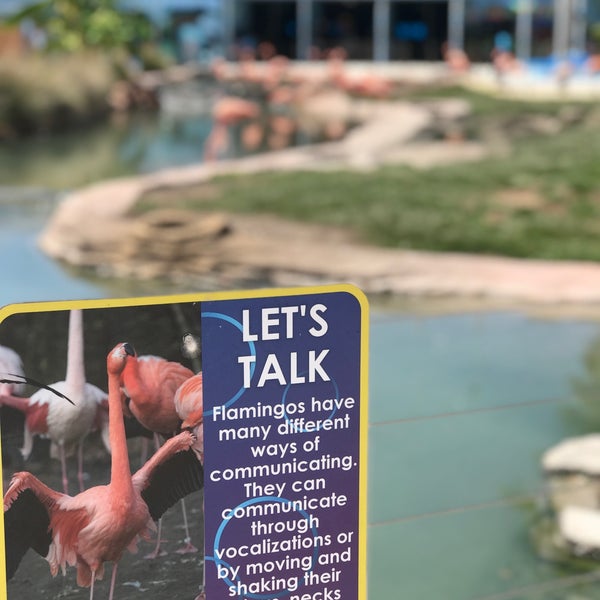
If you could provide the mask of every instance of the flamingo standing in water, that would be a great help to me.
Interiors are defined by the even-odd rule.
[[[257,119],[260,115],[260,108],[256,102],[232,96],[224,96],[215,103],[212,114],[213,120],[213,126],[205,142],[204,155],[204,161],[213,161],[217,159],[219,155],[226,151],[230,141],[229,131],[232,126],[243,121]]]
[[[154,438],[156,447],[160,446],[160,436],[169,437],[180,430],[181,420],[175,408],[174,395],[181,384],[194,375],[193,371],[177,362],[167,360],[161,357],[149,355],[141,356],[136,355],[127,358],[125,367],[121,375],[122,390],[129,402],[124,405],[124,410],[128,411],[138,420],[141,425],[155,434]],[[185,545],[176,552],[180,553],[195,552],[198,550],[190,543],[190,537],[184,503],[182,504],[185,532]],[[146,558],[154,558],[165,553],[160,550],[161,521],[159,524],[156,547]]]
[[[102,413],[106,411],[106,393],[98,387],[86,382],[84,360],[83,323],[82,311],[78,309],[69,312],[69,325],[67,359],[67,366],[65,380],[51,384],[52,390],[45,388],[38,390],[29,398],[23,398],[12,395],[0,397],[0,404],[13,407],[23,412],[25,416],[24,445],[22,452],[24,458],[28,458],[33,448],[33,435],[48,437],[56,448],[61,464],[63,489],[64,493],[68,494],[68,482],[66,460],[67,454],[76,447],[78,455],[78,479],[80,492],[84,490],[83,473],[83,440],[92,429],[107,424],[102,418]],[[59,391],[73,401],[67,404],[54,392]]]
[[[77,584],[83,587],[90,586],[90,600],[93,600],[95,580],[103,577],[105,562],[113,562],[109,599],[113,598],[118,563],[125,549],[135,552],[138,537],[147,538],[151,530],[155,528],[154,521],[183,496],[202,487],[202,469],[193,452],[186,452],[195,441],[192,433],[184,431],[170,439],[132,476],[130,470],[121,400],[120,377],[129,358],[136,355],[129,343],[119,343],[107,356],[109,420],[109,436],[112,450],[110,484],[90,488],[74,497],[52,490],[29,472],[16,473],[4,498],[5,537],[7,545],[6,572],[10,580],[27,550],[31,547],[48,561],[53,576],[61,569],[65,571],[67,565],[77,566]]]

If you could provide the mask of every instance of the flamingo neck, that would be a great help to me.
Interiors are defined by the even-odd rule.
[[[69,316],[69,328],[67,358],[67,367],[65,380],[67,385],[67,395],[71,394],[75,398],[82,397],[85,386],[85,371],[84,352],[83,325],[82,310],[71,310]]]
[[[109,437],[111,449],[111,485],[117,488],[121,493],[132,489],[132,484],[125,429],[120,396],[121,392],[119,379],[116,375],[109,374],[108,384],[109,422]]]
[[[0,389],[0,406],[8,406],[16,409],[20,411],[25,413],[29,409],[30,403],[30,399],[21,397],[15,396],[9,393],[5,394]]]

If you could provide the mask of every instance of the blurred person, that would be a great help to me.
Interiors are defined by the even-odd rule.
[[[275,45],[269,41],[263,41],[258,44],[257,53],[260,60],[267,61],[271,59],[276,56],[277,52]]]
[[[241,143],[244,150],[251,152],[258,150],[262,144],[265,134],[263,126],[258,122],[250,122],[242,128],[241,135]]]
[[[467,71],[470,69],[471,65],[470,59],[464,50],[459,48],[454,47],[448,44],[448,42],[444,42],[442,46],[442,56],[450,71],[458,73],[462,73]]]
[[[496,74],[497,80],[499,84],[503,83],[506,74],[521,69],[521,62],[515,57],[512,51],[513,42],[511,33],[504,31],[499,31],[494,38],[494,46],[491,53],[491,59]]]

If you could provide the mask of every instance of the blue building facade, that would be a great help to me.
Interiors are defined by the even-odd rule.
[[[510,37],[513,52],[523,59],[539,56],[561,55],[573,50],[587,51],[591,39],[589,26],[600,21],[600,0],[357,0],[350,2],[335,0],[224,0],[228,7],[223,13],[231,20],[223,26],[232,41],[272,41],[282,53],[295,58],[308,58],[315,46],[324,49],[340,45],[346,49],[350,58],[368,60],[436,60],[441,58],[443,44],[463,49],[475,60],[488,60],[498,34],[503,32]]]

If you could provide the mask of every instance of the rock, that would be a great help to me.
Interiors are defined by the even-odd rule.
[[[346,122],[350,121],[356,118],[353,101],[345,93],[335,90],[327,90],[308,97],[299,105],[297,110],[301,119],[306,119],[321,124],[325,124],[332,120],[342,120]]]
[[[553,534],[545,540],[546,548],[559,553],[571,554],[578,557],[595,553],[600,547],[600,468],[600,434],[592,434],[584,436],[566,439],[548,450],[542,457],[542,465],[547,477],[547,494],[554,517]]]
[[[555,446],[546,451],[542,458],[542,465],[545,471],[549,473],[578,473],[592,477],[596,477],[600,476],[600,434],[589,434],[589,435],[565,439]]]
[[[567,475],[555,475],[548,478],[547,485],[547,490],[551,506],[557,513],[569,507],[574,506],[583,508],[596,509],[600,508],[599,500],[600,486],[599,482],[594,478],[579,474],[569,474]]]
[[[560,512],[558,518],[558,528],[560,533],[573,547],[574,553],[578,555],[585,555],[600,549],[600,510],[574,506],[570,506]]]

